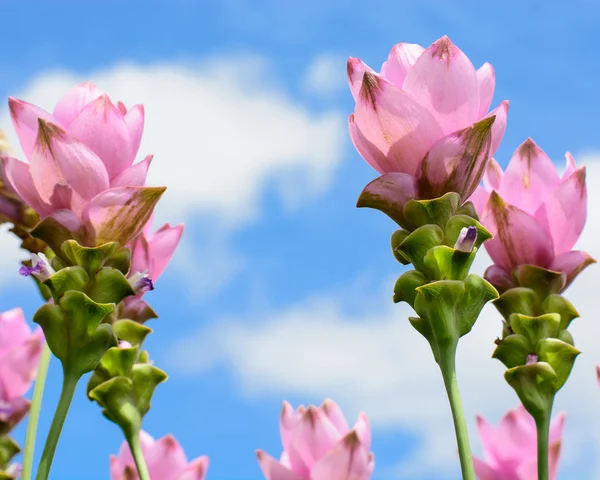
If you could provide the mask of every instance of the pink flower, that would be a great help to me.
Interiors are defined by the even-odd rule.
[[[69,231],[79,233],[88,244],[99,244],[108,241],[118,241],[123,245],[136,236],[147,221],[164,188],[144,187],[152,156],[146,157],[143,161],[133,165],[140,143],[144,121],[143,106],[137,105],[128,111],[121,102],[116,107],[108,97],[92,84],[88,82],[74,88],[60,100],[51,114],[32,104],[12,98],[8,99],[11,117],[28,164],[7,156],[3,157],[4,175],[17,194],[43,218],[50,216]]]
[[[496,237],[484,243],[486,248],[495,264],[486,271],[485,277],[496,286],[510,285],[512,271],[520,265],[534,265],[565,274],[564,290],[582,270],[595,261],[584,251],[572,250],[584,227],[587,214],[587,193],[585,179],[585,166],[577,167],[571,153],[566,153],[567,165],[565,173],[560,177],[552,161],[532,140],[528,138],[515,152],[505,172],[494,159],[489,163],[484,178],[484,187],[479,187],[472,199],[484,225]]]
[[[479,433],[483,446],[485,462],[474,457],[474,465],[476,474],[479,480],[537,480],[537,439],[535,422],[529,413],[521,405],[515,409],[508,412],[501,420],[497,428],[493,427],[482,418],[478,416],[477,421]],[[555,479],[560,452],[562,431],[566,414],[559,414],[553,419],[550,427],[549,446],[549,456],[550,480]]]
[[[151,480],[204,480],[210,462],[207,456],[201,456],[188,463],[185,453],[180,445],[172,435],[167,435],[155,441],[148,433],[142,431],[140,435],[140,441],[150,476]],[[117,456],[111,454],[110,461],[110,480],[135,480],[139,479],[131,452],[127,443],[123,442]]]
[[[4,425],[2,429],[11,428],[25,416],[29,408],[29,401],[23,398],[35,378],[40,357],[43,346],[43,334],[41,329],[37,328],[33,333],[27,323],[21,309],[16,308],[0,314],[0,425]]]
[[[495,87],[494,69],[487,62],[477,71],[467,56],[444,35],[425,50],[421,45],[402,43],[395,45],[378,74],[357,58],[349,58],[347,66],[350,88],[356,103],[354,113],[349,116],[349,132],[354,145],[363,158],[380,174],[395,174],[390,177],[397,185],[396,190],[407,191],[402,195],[411,198],[435,198],[451,191],[459,193],[465,202],[478,185],[487,162],[497,150],[505,130],[509,101],[504,101],[488,114]]]
[[[350,429],[339,406],[331,400],[325,400],[320,407],[310,406],[306,409],[301,405],[295,412],[289,403],[284,402],[280,420],[280,432],[284,450],[279,461],[259,449],[257,455],[260,466],[267,480],[369,480],[374,468],[374,454],[370,452],[371,436],[369,423],[365,414],[361,413],[354,427]]]

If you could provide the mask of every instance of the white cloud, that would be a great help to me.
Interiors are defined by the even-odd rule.
[[[115,100],[121,100],[128,106],[143,102],[146,112],[146,125],[139,158],[151,152],[155,155],[149,176],[149,184],[167,185],[168,189],[157,209],[157,220],[175,223],[201,216],[209,220],[211,228],[201,234],[213,235],[205,241],[208,245],[219,244],[219,255],[208,254],[213,261],[215,268],[205,283],[211,288],[217,288],[216,276],[225,282],[234,270],[229,264],[218,265],[217,257],[226,260],[236,255],[227,244],[227,233],[257,219],[260,215],[261,194],[270,182],[278,188],[286,205],[293,207],[312,198],[328,186],[335,168],[341,159],[341,152],[345,139],[345,118],[339,112],[331,110],[314,114],[295,101],[280,88],[266,61],[259,57],[228,57],[211,60],[198,65],[160,64],[145,66],[125,64],[83,75],[61,71],[40,73],[19,91],[10,92],[12,96],[24,99],[51,111],[57,100],[69,89],[81,81],[91,80]],[[0,124],[6,131],[15,149],[20,153],[7,109],[1,109]],[[290,172],[294,174],[294,182],[289,181]]]
[[[451,419],[440,375],[425,340],[405,320],[412,313],[406,304],[392,305],[389,299],[393,278],[386,283],[386,297],[366,299],[358,314],[348,316],[343,310],[345,294],[313,298],[288,309],[269,313],[260,323],[255,319],[227,319],[215,323],[213,328],[181,341],[170,353],[174,366],[190,373],[202,372],[217,364],[226,364],[238,378],[244,395],[303,395],[315,401],[330,395],[352,414],[365,409],[377,428],[401,428],[423,439],[410,463],[399,466],[399,476],[410,476],[432,468],[438,477],[456,477],[458,469]],[[600,462],[595,460],[600,452],[600,391],[596,382],[594,366],[600,362],[600,324],[597,320],[597,287],[600,283],[600,267],[593,265],[583,272],[566,294],[582,315],[571,327],[577,347],[583,351],[567,384],[558,396],[555,412],[567,409],[568,417],[561,471],[564,478],[579,467],[587,470],[576,478],[599,478]],[[517,406],[518,398],[503,379],[504,365],[490,357],[494,347],[493,341],[500,333],[500,316],[492,306],[487,306],[471,333],[462,339],[459,348],[457,370],[475,453],[481,453],[474,423],[474,414],[480,413],[495,423],[507,409]],[[580,157],[579,162],[587,162],[590,216],[578,247],[600,259],[600,216],[594,214],[593,206],[600,203],[600,158]],[[481,252],[473,270],[480,274],[490,262],[486,253]],[[355,301],[360,293],[354,292]]]
[[[303,80],[304,87],[307,92],[321,96],[330,96],[347,89],[347,83],[345,74],[346,68],[346,59],[342,56],[330,53],[325,53],[315,58],[307,68]]]

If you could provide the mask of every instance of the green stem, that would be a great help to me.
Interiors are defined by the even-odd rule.
[[[47,480],[49,475],[54,455],[63,426],[74,395],[78,381],[82,377],[67,370],[63,369],[63,384],[60,397],[46,441],[38,469],[36,480]]]
[[[439,363],[450,405],[455,429],[460,461],[463,480],[476,480],[470,447],[467,428],[455,370],[455,345],[454,347],[445,349],[440,348],[440,359]]]
[[[140,437],[140,428],[138,425],[137,428],[124,428],[123,431],[133,456],[138,473],[139,480],[151,480],[144,455],[141,448]]]
[[[22,480],[30,480],[32,472],[34,454],[37,429],[42,403],[43,394],[49,366],[51,358],[51,351],[45,342],[40,358],[35,383],[32,401],[30,408],[24,449],[22,471],[21,476]]]
[[[537,439],[537,453],[538,475],[538,480],[549,480],[549,441],[550,419],[550,408],[538,419],[536,419]]]

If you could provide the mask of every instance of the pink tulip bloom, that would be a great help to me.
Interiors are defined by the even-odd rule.
[[[140,435],[141,447],[148,467],[150,478],[154,480],[204,480],[210,462],[207,456],[201,456],[188,463],[186,455],[179,443],[172,435],[167,435],[155,441],[148,433],[142,431]],[[128,444],[124,441],[117,455],[110,455],[110,480],[138,480],[137,470]]]
[[[487,63],[476,71],[469,58],[445,35],[426,49],[416,44],[400,43],[394,46],[378,74],[359,59],[350,58],[347,65],[349,84],[356,103],[354,113],[349,116],[349,133],[355,147],[364,159],[381,174],[393,174],[388,181],[392,181],[401,196],[412,198],[434,198],[451,191],[457,192],[465,202],[479,183],[487,161],[496,151],[504,134],[509,104],[506,100],[489,113],[495,87],[495,75],[492,66]]]
[[[476,474],[479,480],[537,480],[537,438],[535,420],[521,405],[515,409],[508,412],[501,420],[499,425],[495,428],[482,418],[478,416],[477,421],[478,428],[483,447],[485,461],[474,457],[474,465]],[[561,445],[562,432],[565,418],[565,414],[561,413],[552,420],[550,428],[549,443],[549,458],[550,480],[554,479],[556,475]]]
[[[259,449],[257,455],[260,466],[267,480],[370,480],[374,467],[374,454],[370,452],[371,436],[370,428],[366,415],[361,413],[354,427],[350,429],[339,406],[331,400],[325,400],[320,407],[310,406],[306,409],[301,405],[295,412],[289,403],[284,402],[280,420],[280,433],[284,450],[279,461]]]
[[[29,389],[36,375],[39,361],[43,346],[43,334],[41,328],[37,327],[33,334],[27,323],[21,309],[16,308],[0,314],[0,424],[8,425],[9,429],[21,420],[29,410],[29,401],[22,397]]]
[[[587,193],[585,179],[586,173],[585,166],[577,167],[570,153],[566,154],[567,164],[565,173],[560,177],[552,161],[532,140],[528,138],[515,152],[505,172],[501,168],[495,160],[490,161],[483,179],[485,185],[479,188],[472,198],[483,224],[495,237],[484,244],[494,263],[486,272],[486,278],[495,285],[510,286],[512,271],[520,265],[534,265],[547,269],[564,273],[566,278],[563,291],[582,270],[595,261],[584,251],[572,250],[584,227],[587,214]]]
[[[70,231],[80,233],[89,244],[115,240],[125,244],[136,236],[147,221],[164,188],[144,187],[152,155],[133,165],[139,147],[144,123],[144,113],[142,105],[137,105],[128,111],[120,101],[117,106],[93,84],[86,82],[74,88],[60,100],[51,114],[36,106],[21,100],[9,98],[9,106],[12,120],[28,164],[7,156],[3,157],[4,174],[8,182],[21,198],[44,218],[50,216]]]

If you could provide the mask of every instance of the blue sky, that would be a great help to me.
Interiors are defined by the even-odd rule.
[[[362,408],[374,419],[375,479],[409,478],[414,480],[459,479],[447,419],[429,348],[406,324],[406,310],[390,304],[391,283],[400,270],[387,249],[393,225],[380,213],[355,209],[358,192],[376,175],[351,147],[344,123],[354,104],[345,84],[345,58],[355,55],[378,70],[393,44],[403,41],[428,45],[446,33],[479,66],[488,60],[495,67],[497,84],[493,105],[506,98],[511,100],[507,130],[496,159],[505,167],[514,149],[530,135],[561,167],[565,151],[588,155],[592,165],[599,149],[597,24],[600,9],[593,1],[497,2],[465,1],[451,5],[438,1],[340,1],[223,0],[212,2],[38,2],[0,3],[0,95],[57,99],[67,79],[90,79],[111,94],[110,84],[126,94],[128,103],[146,103],[146,120],[156,122],[148,145],[157,147],[155,159],[153,183],[166,183],[174,193],[158,216],[164,221],[186,221],[185,241],[175,261],[147,299],[162,317],[149,325],[156,330],[146,343],[153,359],[171,375],[169,381],[158,388],[144,426],[156,438],[172,431],[192,458],[207,453],[211,459],[208,478],[216,480],[260,479],[254,451],[257,447],[279,456],[278,415],[282,399],[313,404],[331,395],[353,416]],[[121,435],[85,397],[83,382],[68,417],[52,471],[55,480],[107,479],[109,455],[120,447]],[[11,253],[0,279],[0,309],[22,306],[30,319],[40,302],[32,285],[17,277],[18,259]],[[494,404],[465,378],[468,410],[485,411],[492,421],[517,402],[493,364]],[[59,391],[59,364],[52,363],[38,436],[43,440]],[[571,452],[558,478],[592,478],[598,467]],[[600,439],[581,429],[576,416],[567,438],[583,456],[598,449]],[[319,57],[330,67],[319,87],[307,88],[307,73]],[[396,353],[378,359],[379,338],[368,332],[377,330],[401,333],[384,347]],[[445,454],[442,470],[414,469],[413,456],[436,466],[438,451]],[[491,347],[487,343],[474,353],[490,364]],[[213,122],[230,134],[222,140],[214,140]],[[495,325],[477,334],[491,344]],[[590,370],[588,390],[599,396]],[[465,369],[481,360],[464,356]],[[564,395],[576,399],[580,383]],[[405,369],[418,372],[405,381]],[[424,418],[421,428],[409,419]],[[181,111],[168,109],[181,101]],[[241,94],[253,100],[242,105]],[[586,291],[573,293],[584,300]],[[2,106],[0,119],[8,119]]]

